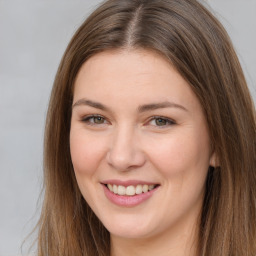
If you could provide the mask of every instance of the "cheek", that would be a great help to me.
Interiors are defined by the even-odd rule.
[[[98,139],[93,136],[90,136],[82,130],[71,130],[70,135],[70,149],[71,157],[74,169],[76,173],[83,175],[92,175],[95,171],[104,156],[106,149],[104,141]]]
[[[210,149],[208,136],[206,131],[201,131],[201,133],[191,130],[186,131],[178,134],[172,135],[168,138],[166,138],[162,141],[159,140],[151,142],[151,146],[150,153],[152,163],[166,176],[183,175],[196,172],[200,173],[201,172],[205,173],[208,169],[210,156]]]

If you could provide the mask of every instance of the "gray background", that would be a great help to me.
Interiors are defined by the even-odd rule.
[[[21,0],[0,0],[0,143],[0,256],[21,255],[20,247],[23,240],[35,224],[40,212],[40,206],[39,195],[42,184],[42,160],[43,130],[47,105],[51,88],[60,59],[72,35],[82,21],[100,1],[78,0]],[[247,80],[255,101],[256,101],[256,29],[256,0],[207,0],[212,9],[222,22],[228,31],[232,39],[245,72]],[[32,241],[30,237],[28,244]]]

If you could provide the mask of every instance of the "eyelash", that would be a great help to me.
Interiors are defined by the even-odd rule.
[[[94,125],[103,125],[105,124],[106,118],[102,117],[104,116],[98,115],[88,115],[90,116],[85,116],[84,119],[83,117],[81,121],[88,124],[93,126]],[[90,119],[94,119],[95,122],[95,118],[102,118],[104,123],[98,124],[94,122],[91,122]]]
[[[175,124],[177,123],[173,120],[172,119],[161,116],[154,116],[146,123],[149,123],[153,121],[155,121],[155,122],[159,119],[167,123],[163,125],[156,125],[156,124],[152,126],[156,126],[160,128],[164,128],[168,126],[170,126]]]
[[[88,124],[89,125],[95,126],[107,124],[105,123],[108,122],[107,119],[100,115],[88,115],[90,116],[85,116],[81,121]],[[155,122],[159,119],[165,122],[165,124],[161,125],[154,125],[150,124],[153,126],[155,126],[160,128],[164,128],[168,126],[175,125],[176,123],[175,121],[169,118],[168,118],[161,116],[154,116],[150,118],[149,121],[147,121],[146,125],[153,121],[155,121]],[[95,119],[95,118],[99,118],[103,119],[103,123],[95,123]],[[92,122],[91,123],[90,119],[93,119],[94,121]]]

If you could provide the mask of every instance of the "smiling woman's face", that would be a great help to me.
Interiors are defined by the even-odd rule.
[[[204,194],[204,187],[209,165],[214,161],[214,155],[211,150],[207,126],[203,111],[197,98],[188,84],[170,64],[167,60],[153,52],[142,50],[129,50],[125,51],[109,51],[97,54],[88,60],[80,69],[75,84],[70,136],[71,156],[78,185],[85,199],[95,213],[112,235],[125,238],[148,238],[179,231],[185,234],[195,223],[200,213]]]

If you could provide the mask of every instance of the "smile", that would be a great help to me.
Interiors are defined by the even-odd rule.
[[[110,202],[116,205],[123,207],[133,207],[138,205],[148,200],[159,190],[160,184],[155,184],[151,182],[148,182],[136,180],[129,180],[125,181],[117,180],[106,180],[102,182],[101,183],[105,195]]]
[[[133,185],[126,186],[114,184],[106,184],[106,186],[109,190],[115,194],[122,196],[130,196],[139,195],[143,193],[146,193],[156,188],[159,185],[152,185],[154,184],[149,185],[145,184],[139,184],[135,186]]]

